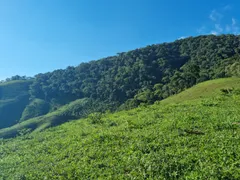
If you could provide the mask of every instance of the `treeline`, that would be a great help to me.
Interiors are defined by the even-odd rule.
[[[153,45],[127,52],[119,53],[115,56],[104,58],[99,60],[86,63],[82,63],[76,67],[69,67],[42,74],[38,74],[33,78],[18,75],[8,79],[6,81],[27,80],[30,84],[29,91],[26,97],[30,97],[29,104],[23,103],[24,110],[16,117],[12,118],[11,122],[23,121],[33,117],[40,116],[56,110],[63,105],[78,99],[84,99],[99,107],[91,106],[99,111],[129,109],[136,107],[142,103],[149,104],[180,92],[200,82],[217,78],[240,75],[240,36],[230,35],[223,35],[219,36],[209,35],[207,36],[190,37],[173,42]],[[6,87],[7,83],[3,83],[2,88],[4,91],[0,89],[0,112],[0,119],[9,121],[6,112],[12,113],[11,109],[10,100],[18,99],[19,93],[16,87],[21,87],[17,84]],[[74,114],[79,114],[76,112],[94,112],[88,107],[85,111],[82,104],[79,104],[80,110],[74,108]],[[11,98],[7,98],[6,94],[12,93]],[[3,112],[1,105],[5,107]],[[1,115],[4,111],[4,116]]]
[[[14,76],[13,76],[10,78],[6,78],[5,80],[1,80],[0,83],[11,82],[9,81],[23,80],[30,80],[34,78],[32,77],[22,76],[16,75]]]
[[[143,102],[151,103],[177,93],[200,82],[216,78],[231,76],[234,68],[239,60],[238,56],[240,51],[239,40],[239,36],[229,35],[224,35],[218,36],[211,35],[207,36],[192,37],[176,41],[172,43],[166,43],[148,46],[147,47],[123,53],[120,53],[116,56],[109,57],[87,63],[83,63],[76,67],[69,67],[63,70],[58,70],[48,73],[36,75],[33,83],[30,88],[30,93],[32,97],[42,99],[53,104],[64,104],[73,100],[81,98],[90,98],[107,103],[114,103],[117,107],[128,100],[126,108],[134,107]]]

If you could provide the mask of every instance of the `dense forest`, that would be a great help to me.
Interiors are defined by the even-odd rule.
[[[240,50],[240,36],[230,35],[222,35],[220,36],[210,35],[205,36],[191,37],[173,42],[153,45],[127,52],[119,53],[115,56],[109,57],[86,63],[82,63],[76,67],[69,67],[51,72],[36,75],[33,79],[24,77],[14,76],[23,81],[30,81],[32,82],[28,90],[30,100],[19,120],[23,121],[27,119],[45,114],[52,111],[56,110],[63,105],[75,100],[84,98],[102,104],[100,110],[114,110],[129,109],[137,106],[143,103],[151,104],[157,100],[160,100],[182,91],[200,82],[217,78],[235,76],[239,76],[240,60],[239,56]],[[0,110],[0,120],[3,121]]]
[[[41,99],[54,104],[60,104],[84,97],[96,99],[109,103],[119,105],[133,98],[132,103],[146,102],[158,100],[179,92],[200,82],[216,78],[229,76],[233,71],[227,69],[235,69],[238,64],[240,48],[239,43],[239,36],[228,35],[216,36],[212,35],[210,36],[202,36],[180,40],[170,43],[148,46],[147,47],[124,53],[120,53],[116,56],[106,58],[96,61],[92,61],[88,63],[83,63],[76,67],[69,67],[64,70],[57,70],[50,73],[40,74],[36,75],[35,80],[30,89],[30,93],[32,97]]]

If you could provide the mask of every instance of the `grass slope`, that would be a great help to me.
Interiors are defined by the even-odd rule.
[[[48,129],[46,131],[33,133],[7,140],[1,140],[0,157],[0,179],[72,179],[240,179],[240,129],[239,125],[240,113],[240,95],[232,93],[223,95],[220,90],[216,90],[214,95],[209,95],[204,98],[200,97],[192,101],[187,101],[179,104],[173,103],[165,104],[158,102],[151,106],[144,106],[128,111],[124,111],[112,114],[92,114],[88,118],[66,123],[60,126]],[[212,83],[208,82],[211,87],[214,82],[232,82],[230,79],[228,80],[217,80]],[[203,84],[198,87],[205,86],[208,84]],[[236,79],[236,83],[240,80]]]
[[[20,80],[18,81],[13,81],[5,83],[0,84],[0,129],[14,125],[21,117],[23,111],[29,102],[29,95],[28,91],[29,89],[29,85],[33,82],[30,80]]]
[[[240,78],[222,78],[220,79],[212,80],[201,83],[198,84],[178,94],[168,97],[168,98],[161,101],[163,103],[178,103],[189,100],[193,100],[206,97],[211,97],[215,96],[219,94],[219,90],[222,89],[240,88]]]
[[[0,138],[6,138],[13,137],[26,130],[31,131],[41,131],[47,128],[59,125],[70,120],[79,118],[84,116],[84,112],[82,112],[83,106],[87,104],[86,99],[81,99],[72,102],[62,107],[56,111],[49,113],[45,115],[29,119],[5,129],[0,129]],[[204,82],[184,91],[181,93],[170,97],[166,99],[161,101],[161,104],[164,105],[170,103],[177,103],[190,100],[207,97],[211,97],[215,96],[219,93],[220,89],[229,88],[240,88],[240,78],[223,78],[221,79],[213,80]],[[77,114],[72,111],[73,108],[76,113],[77,110]],[[81,108],[76,109],[77,106]],[[84,109],[87,110],[87,108]]]
[[[20,95],[25,95],[27,92],[28,94],[29,86],[32,82],[32,80],[16,80],[14,81],[7,82],[5,83],[1,83],[0,86],[0,98],[1,100],[8,99],[12,99],[19,96]]]
[[[9,138],[23,133],[26,131],[32,131],[37,132],[41,131],[50,127],[56,126],[71,120],[80,118],[81,117],[85,116],[86,111],[92,111],[88,108],[90,104],[89,99],[85,98],[83,99],[79,99],[59,108],[59,109],[55,111],[42,116],[37,117],[26,120],[10,127],[2,129],[0,129],[0,138]]]

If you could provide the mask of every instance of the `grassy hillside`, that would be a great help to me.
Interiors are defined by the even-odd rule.
[[[88,118],[66,123],[60,126],[48,129],[46,131],[33,133],[7,140],[1,140],[0,157],[0,179],[105,179],[240,179],[240,102],[240,98],[239,91],[225,91],[224,88],[238,87],[239,79],[223,79],[201,84],[188,90],[180,96],[176,96],[175,101],[172,96],[168,103],[158,102],[150,106],[144,106],[128,111],[123,111],[112,114],[101,114],[97,113],[91,114]],[[197,99],[192,96],[186,96],[191,92],[199,92],[206,88],[209,93],[201,93],[201,95],[196,95]],[[184,102],[175,104],[183,100],[188,100]],[[214,89],[214,93],[211,93],[210,89]],[[223,87],[223,91],[219,90]]]
[[[30,80],[21,80],[17,81],[13,81],[0,84],[0,129],[6,127],[10,126],[16,123],[21,117],[23,111],[29,102],[29,98],[30,96],[28,92],[29,88],[29,85],[33,82]]]
[[[26,131],[28,132],[35,131],[41,131],[47,128],[62,124],[63,123],[83,117],[92,112],[96,111],[96,112],[101,110],[101,108],[97,110],[98,106],[104,106],[96,104],[98,103],[87,98],[83,99],[80,99],[72,102],[62,107],[57,110],[50,113],[23,121],[16,124],[10,127],[6,128],[0,130],[0,138],[6,138],[13,137]],[[240,88],[240,78],[223,78],[221,79],[213,80],[204,82],[199,84],[176,95],[170,97],[161,101],[161,106],[165,106],[166,104],[173,103],[178,103],[190,100],[195,100],[200,98],[213,97],[219,94],[221,89],[225,89]],[[38,110],[33,108],[31,111]],[[27,107],[25,110],[26,111]]]
[[[0,129],[0,138],[8,138],[17,136],[17,135],[32,131],[37,132],[44,130],[47,128],[56,126],[69,121],[83,117],[84,117],[92,112],[98,111],[98,103],[94,101],[94,102],[87,98],[83,98],[85,99],[80,99],[63,106],[55,111],[52,112],[42,116],[34,117],[36,118],[31,118],[22,122],[20,122],[10,127],[2,129]]]
[[[2,83],[0,85],[0,99],[4,100],[5,99],[11,99],[16,97],[20,95],[25,95],[27,92],[28,94],[29,86],[32,82],[32,80],[15,80],[17,81],[13,81]]]
[[[208,81],[206,81],[202,83],[200,83],[178,94],[171,96],[168,98],[161,101],[163,103],[179,103],[184,101],[197,99],[207,97],[213,97],[219,94],[220,90],[223,89],[230,89],[234,88],[236,89],[240,88],[240,78],[234,77],[236,78],[224,78]]]

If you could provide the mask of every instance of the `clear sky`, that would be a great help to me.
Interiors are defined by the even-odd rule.
[[[23,75],[32,76],[41,72],[46,72],[69,66],[75,66],[81,63],[113,55],[119,52],[123,52],[148,45],[164,42],[169,42],[181,38],[203,34],[214,34],[231,33],[238,34],[239,30],[238,26],[240,22],[240,0],[227,0],[223,1],[219,0],[0,0],[0,79],[4,79],[13,75]]]

